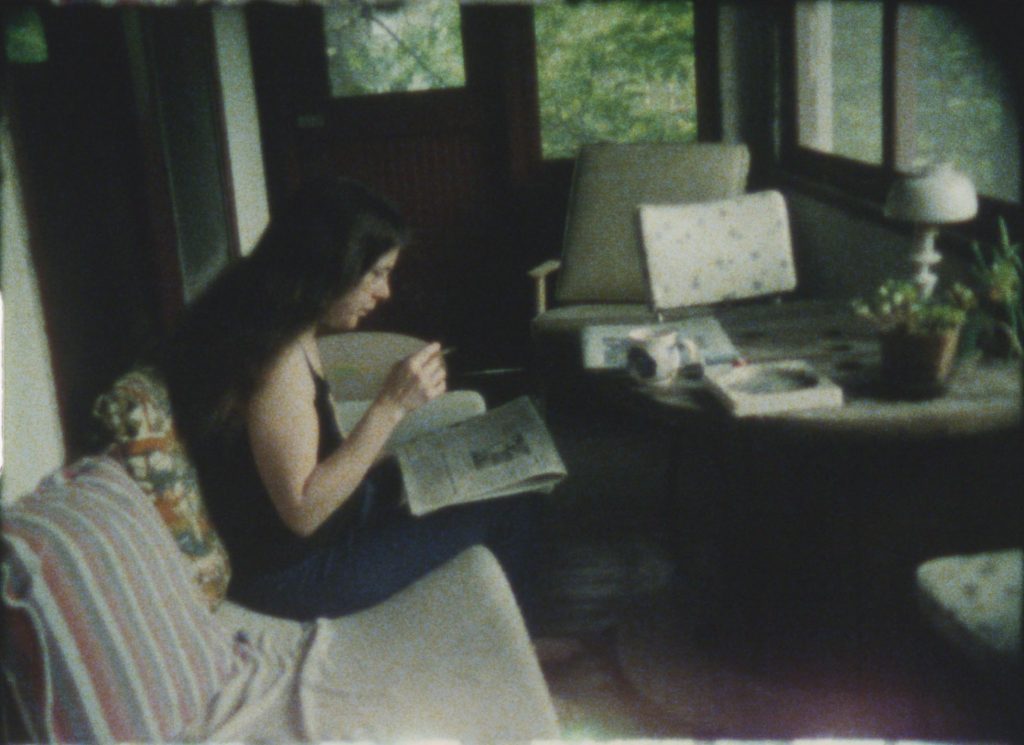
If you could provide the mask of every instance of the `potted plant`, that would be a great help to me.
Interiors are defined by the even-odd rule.
[[[957,282],[945,293],[926,296],[914,281],[890,279],[881,284],[871,297],[854,301],[854,312],[873,323],[880,332],[882,381],[893,391],[907,397],[926,397],[940,394],[950,373],[957,350],[961,330],[969,312],[976,304],[974,292],[964,284]]]
[[[971,271],[978,290],[980,324],[978,344],[983,351],[996,356],[1021,356],[1024,351],[1021,344],[1024,337],[1024,309],[1021,305],[1021,290],[1023,270],[1020,243],[1011,243],[1005,221],[1000,217],[998,221],[999,231],[999,243],[982,248],[976,240],[971,244],[974,260]]]

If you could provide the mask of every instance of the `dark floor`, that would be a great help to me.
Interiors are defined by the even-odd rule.
[[[892,617],[873,622],[812,623],[785,608],[762,607],[762,622],[744,626],[731,619],[718,624],[701,611],[699,600],[677,576],[653,597],[633,598],[633,605],[610,612],[608,603],[574,604],[581,651],[544,665],[566,738],[607,740],[619,738],[778,739],[838,737],[1021,743],[1022,719],[1020,679],[976,669],[933,634],[911,605],[892,609]],[[571,611],[562,614],[563,629],[569,627]],[[595,565],[609,564],[607,556],[595,556]]]
[[[676,436],[636,417],[593,416],[594,402],[584,401],[581,412],[560,411],[548,401],[545,414],[571,475],[552,497],[541,625],[552,635],[580,640],[578,653],[543,665],[567,739],[607,740],[623,738],[778,739],[834,737],[1000,743],[1024,742],[1024,685],[1019,672],[980,670],[937,636],[916,607],[911,579],[914,562],[900,535],[920,550],[921,537],[894,529],[897,539],[868,550],[858,534],[843,533],[842,515],[817,514],[821,529],[810,531],[790,519],[820,501],[817,496],[779,511],[759,509],[724,516],[729,545],[746,552],[731,562],[719,552],[704,553],[688,522],[708,508],[721,511],[714,472],[695,455],[681,470]],[[789,473],[780,474],[785,493],[756,489],[753,502],[737,504],[746,510],[790,494]],[[499,390],[491,405],[529,390],[526,379],[515,379],[509,390]],[[935,501],[924,501],[919,518],[937,514]],[[702,502],[692,487],[708,480],[713,477]],[[882,527],[901,524],[879,509]],[[681,513],[680,489],[688,498],[690,513]],[[841,485],[826,477],[821,495]],[[735,517],[746,527],[734,532]],[[959,525],[962,534],[976,526]]]

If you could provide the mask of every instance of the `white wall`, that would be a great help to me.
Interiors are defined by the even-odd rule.
[[[0,166],[2,170],[2,233],[0,237],[0,285],[3,297],[3,469],[2,498],[4,502],[12,501],[33,488],[41,477],[62,464],[65,453],[43,315],[35,273],[29,256],[28,233],[18,177],[14,164],[11,141],[6,127],[0,127]]]

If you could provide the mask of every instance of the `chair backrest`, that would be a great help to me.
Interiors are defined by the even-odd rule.
[[[783,196],[778,191],[761,191],[727,199],[689,204],[641,205],[639,213],[642,250],[650,287],[652,310],[662,310],[783,293],[794,289],[797,281],[793,257],[787,211]]]
[[[743,144],[696,143],[646,143],[624,144],[603,143],[583,146],[576,161],[567,217],[561,269],[554,299],[560,305],[587,303],[645,303],[649,296],[641,257],[637,211],[641,204],[676,204],[720,199],[739,195],[745,191],[749,169],[749,149]]]

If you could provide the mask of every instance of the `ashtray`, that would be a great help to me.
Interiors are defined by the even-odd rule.
[[[803,360],[789,360],[774,362],[756,363],[712,371],[710,367],[706,376],[709,391],[735,416],[764,415],[801,409],[834,407],[842,406],[844,399],[842,390],[834,381],[819,373]]]

